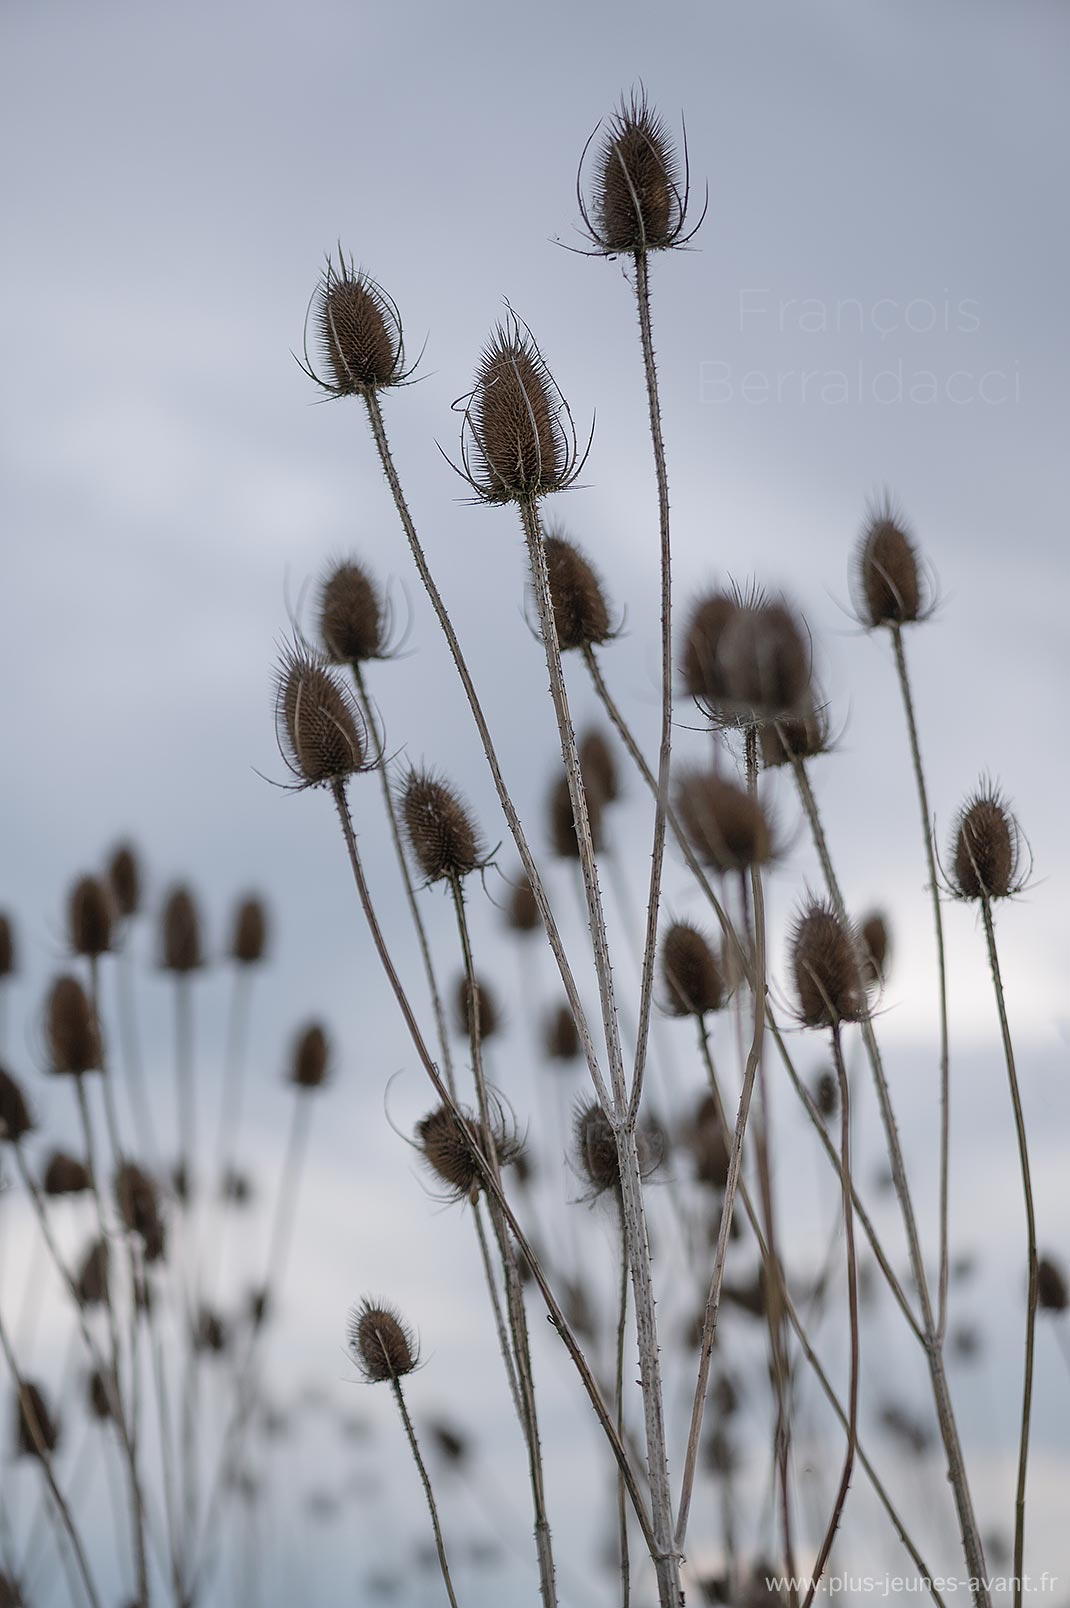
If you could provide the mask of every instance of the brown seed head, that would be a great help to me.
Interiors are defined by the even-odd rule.
[[[620,798],[620,783],[616,758],[607,736],[596,728],[587,731],[580,740],[578,750],[582,777],[589,796],[596,794],[603,805],[615,802]]]
[[[740,608],[740,599],[734,592],[717,591],[701,597],[692,608],[684,639],[680,666],[687,693],[710,709],[722,705],[727,693],[720,661],[720,648],[726,627]]]
[[[417,1365],[418,1351],[414,1337],[397,1312],[383,1304],[365,1298],[351,1315],[349,1325],[349,1347],[354,1359],[368,1382],[386,1382],[395,1381],[412,1372]]]
[[[42,1177],[42,1187],[46,1196],[59,1197],[86,1192],[91,1186],[91,1177],[88,1167],[78,1159],[58,1149],[51,1154]]]
[[[107,1242],[101,1238],[91,1243],[86,1252],[76,1278],[77,1297],[82,1307],[101,1306],[107,1303],[110,1254]]]
[[[867,1014],[865,991],[862,980],[857,936],[829,905],[813,900],[796,919],[791,942],[791,961],[800,1018],[806,1026],[817,1028],[838,1026],[841,1022],[861,1021]]]
[[[605,643],[614,635],[607,602],[601,583],[589,562],[576,546],[560,533],[545,536],[544,545],[555,626],[561,652]]]
[[[836,1116],[839,1108],[839,1087],[838,1080],[832,1072],[825,1071],[818,1076],[814,1089],[814,1102],[820,1115],[827,1121]]]
[[[228,1349],[229,1333],[225,1320],[218,1312],[206,1306],[202,1305],[198,1313],[193,1342],[196,1350],[215,1355],[222,1355]]]
[[[155,1262],[163,1257],[166,1243],[165,1228],[160,1211],[158,1191],[155,1182],[147,1172],[133,1163],[125,1163],[119,1168],[115,1182],[115,1196],[121,1220],[129,1232],[137,1234],[142,1240],[146,1262]]]
[[[475,989],[475,996],[478,1009],[478,1029],[480,1038],[485,1041],[498,1032],[500,1025],[500,1016],[493,992],[485,981],[477,978]],[[462,976],[458,981],[455,993],[455,1017],[458,1033],[463,1036],[471,1037],[472,1027],[471,997],[467,978]]]
[[[571,1008],[565,1001],[549,1012],[544,1029],[544,1042],[546,1054],[550,1059],[567,1062],[577,1059],[581,1052],[580,1037]]]
[[[761,602],[736,608],[726,622],[718,644],[718,673],[724,689],[724,712],[747,725],[802,712],[810,683],[811,661],[809,642],[802,627],[786,606],[776,602]]]
[[[122,918],[129,918],[139,911],[141,900],[141,875],[137,855],[132,845],[124,843],[116,847],[109,862],[107,876],[115,909]]]
[[[1000,793],[990,783],[983,783],[960,810],[952,839],[951,858],[951,882],[957,894],[967,900],[1000,899],[1012,896],[1021,889],[1021,834],[1017,822]]]
[[[384,652],[384,613],[376,587],[368,572],[360,564],[350,561],[336,565],[322,585],[319,609],[320,635],[327,657],[335,663],[358,664],[382,657]]]
[[[101,1041],[95,1012],[81,983],[73,976],[61,976],[54,983],[48,997],[46,1011],[46,1027],[52,1072],[58,1075],[79,1075],[101,1068]]]
[[[411,852],[421,874],[428,882],[461,879],[481,865],[481,847],[474,821],[467,805],[451,786],[428,772],[412,770],[404,781],[400,795],[401,814]]]
[[[326,1082],[330,1072],[330,1052],[328,1036],[320,1023],[310,1023],[299,1032],[294,1041],[288,1081],[296,1087],[307,1090],[321,1088]]]
[[[667,931],[662,941],[660,960],[666,1007],[674,1016],[692,1015],[699,1016],[721,1009],[725,996],[724,976],[712,949],[703,933],[689,923],[681,921],[673,924]]]
[[[829,733],[827,712],[824,706],[811,704],[801,714],[784,716],[762,724],[760,730],[761,759],[763,767],[767,769],[790,763],[792,759],[804,761],[818,757],[828,751]]]
[[[256,896],[248,896],[240,901],[235,913],[233,931],[230,949],[231,957],[240,965],[247,966],[256,964],[263,959],[267,943],[268,929],[267,911],[263,900]]]
[[[623,97],[609,124],[595,160],[595,173],[591,200],[584,205],[584,217],[593,240],[604,253],[645,252],[671,247],[679,238],[683,228],[686,201],[680,187],[680,163],[661,121],[642,91]]]
[[[90,1372],[87,1383],[87,1400],[90,1412],[93,1418],[99,1421],[105,1421],[111,1418],[112,1414],[111,1394],[106,1379],[100,1370],[95,1369]]]
[[[857,548],[854,590],[856,612],[867,627],[896,626],[914,622],[924,617],[928,609],[915,544],[904,523],[888,500],[884,500],[869,511]]]
[[[399,383],[405,378],[404,351],[400,316],[392,300],[375,280],[340,257],[337,267],[329,258],[311,306],[325,377],[318,375],[309,364],[307,371],[326,389],[336,395],[362,395]]]
[[[163,969],[181,975],[189,974],[204,964],[200,913],[193,894],[186,885],[175,885],[167,894],[162,910],[160,936],[161,945],[160,962]]]
[[[600,1105],[595,1100],[578,1105],[573,1118],[574,1147],[579,1166],[594,1196],[619,1188],[620,1177],[618,1153],[612,1128]]]
[[[335,784],[368,767],[366,728],[353,696],[324,663],[296,644],[285,649],[276,677],[276,732],[284,759],[299,788]]]
[[[1070,1293],[1065,1272],[1054,1259],[1048,1256],[1041,1256],[1038,1261],[1038,1281],[1037,1288],[1039,1309],[1060,1313],[1065,1312],[1070,1306]]]
[[[73,953],[87,957],[97,957],[109,951],[112,945],[113,904],[107,885],[95,876],[87,875],[78,879],[71,890],[68,902],[68,936]]]
[[[525,934],[537,931],[541,924],[538,906],[529,880],[525,872],[520,872],[517,880],[513,886],[507,909],[507,921],[510,928],[518,933]]]
[[[579,847],[567,777],[562,774],[553,785],[549,802],[549,833],[552,850],[559,858],[575,860],[579,858]],[[603,848],[603,809],[599,795],[589,792],[586,799],[588,820],[593,846],[597,852]]]
[[[55,1450],[59,1439],[59,1425],[49,1409],[42,1388],[32,1381],[24,1379],[16,1391],[15,1410],[16,1445],[17,1455],[41,1458]]]
[[[528,501],[569,486],[577,471],[577,453],[566,405],[529,331],[515,317],[509,326],[498,324],[480,355],[473,390],[465,411],[462,451],[466,476],[480,497],[489,502]]]
[[[859,932],[863,981],[867,989],[881,987],[885,981],[890,954],[890,937],[887,923],[882,913],[873,911],[864,918],[860,926]]]
[[[21,1086],[11,1073],[0,1065],[0,1142],[17,1143],[33,1129],[33,1122],[26,1099]]]
[[[741,788],[712,772],[693,772],[682,780],[678,793],[678,812],[685,831],[697,856],[719,872],[741,872],[755,865],[765,864],[771,859],[773,851],[769,827],[760,803]]]
[[[459,1118],[444,1104],[427,1113],[416,1125],[417,1144],[427,1165],[437,1180],[445,1186],[448,1197],[455,1200],[475,1199],[482,1187],[482,1176],[473,1146],[482,1151],[480,1122],[472,1113],[462,1110]],[[522,1148],[516,1134],[507,1126],[500,1107],[491,1117],[492,1137],[499,1164],[504,1166],[515,1163]]]
[[[10,917],[4,912],[0,912],[0,981],[13,974],[16,969],[16,953],[13,928]]]
[[[694,1116],[683,1135],[686,1146],[694,1159],[696,1180],[715,1191],[723,1190],[727,1181],[730,1157],[728,1143],[713,1095],[707,1094],[700,1098]]]

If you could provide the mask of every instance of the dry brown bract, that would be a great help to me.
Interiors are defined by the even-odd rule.
[[[999,791],[991,783],[983,782],[959,812],[951,844],[951,882],[956,895],[967,900],[991,900],[1011,897],[1022,889],[1022,839],[1018,824]]]
[[[412,1372],[417,1365],[418,1350],[412,1333],[395,1310],[365,1298],[351,1315],[349,1326],[349,1345],[351,1354],[368,1382],[392,1382]]]
[[[461,450],[464,476],[481,499],[490,502],[529,502],[572,485],[582,465],[568,408],[529,330],[513,315],[509,323],[496,326],[481,355],[472,392],[464,399]]]
[[[800,1021],[812,1028],[838,1027],[839,1023],[861,1021],[867,1014],[866,996],[861,973],[859,940],[830,905],[813,900],[796,919],[791,942],[791,960]]]
[[[335,785],[375,763],[367,758],[366,728],[351,692],[341,684],[324,662],[296,644],[286,648],[276,675],[276,729],[280,750],[298,788]]]
[[[580,208],[587,231],[599,252],[609,255],[646,252],[669,248],[682,241],[687,211],[686,148],[682,165],[658,115],[649,105],[642,90],[623,97],[607,128],[596,155],[590,196],[585,201],[580,184]]]
[[[303,369],[323,390],[334,396],[363,395],[400,383],[407,378],[401,320],[396,306],[385,290],[350,259],[348,265],[340,252],[337,266],[329,257],[310,305],[306,324]],[[308,351],[308,322],[314,326],[323,373],[314,367]]]
[[[411,852],[422,876],[429,882],[461,879],[482,865],[480,840],[469,809],[454,788],[426,771],[411,770],[403,784],[400,799],[402,818]]]

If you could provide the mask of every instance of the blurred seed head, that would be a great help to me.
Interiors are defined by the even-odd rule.
[[[322,584],[319,603],[319,626],[320,636],[327,658],[337,664],[357,665],[385,656],[385,613],[376,585],[367,570],[356,561],[346,561],[335,566]]]
[[[602,805],[607,805],[620,799],[620,780],[616,758],[607,735],[598,728],[591,728],[579,739],[578,754],[583,782],[588,796],[596,795]]]
[[[418,1351],[414,1336],[396,1311],[382,1304],[365,1298],[351,1314],[348,1337],[350,1353],[368,1382],[393,1382],[412,1372],[417,1365]]]
[[[252,1200],[253,1194],[252,1182],[247,1174],[230,1166],[223,1174],[220,1191],[222,1199],[232,1205],[240,1207],[247,1205]]]
[[[88,1377],[86,1395],[88,1407],[92,1418],[101,1422],[109,1420],[112,1416],[112,1400],[106,1379],[100,1370],[93,1368]]]
[[[1051,1256],[1041,1256],[1038,1260],[1038,1304],[1040,1309],[1063,1314],[1070,1306],[1070,1291],[1065,1270]]]
[[[21,1086],[12,1074],[0,1065],[0,1143],[17,1143],[34,1128],[28,1104]]]
[[[862,1020],[867,1014],[866,996],[861,973],[858,937],[829,904],[814,900],[805,907],[796,920],[791,937],[791,963],[800,1020],[808,1027],[821,1028]]]
[[[128,919],[137,914],[141,903],[142,889],[140,865],[136,851],[130,843],[121,843],[114,849],[108,864],[107,879],[115,909],[121,918]]]
[[[59,1423],[49,1408],[43,1389],[35,1382],[24,1379],[15,1392],[16,1455],[40,1458],[55,1451],[59,1440]]]
[[[951,883],[956,894],[967,901],[996,900],[1011,897],[1022,889],[1022,841],[1020,829],[1003,796],[991,783],[983,782],[959,811],[951,843]]]
[[[853,590],[855,609],[863,624],[872,630],[884,626],[898,626],[924,619],[931,610],[931,600],[926,594],[914,540],[901,516],[887,497],[869,508],[856,551]]]
[[[276,732],[280,750],[298,788],[335,785],[375,763],[368,756],[366,727],[353,695],[323,661],[295,643],[284,650],[276,675]]]
[[[254,895],[242,899],[236,908],[230,947],[231,958],[242,966],[253,966],[264,958],[268,937],[268,919],[266,907],[262,899]]]
[[[602,585],[590,563],[575,544],[559,532],[544,537],[544,546],[556,633],[562,652],[603,644],[615,635]]]
[[[682,648],[680,667],[685,687],[690,696],[708,708],[716,708],[724,703],[728,695],[720,659],[721,642],[726,628],[740,607],[739,595],[733,591],[714,591],[699,598],[692,607],[688,620]]]
[[[193,1339],[195,1349],[201,1353],[219,1356],[226,1352],[230,1338],[226,1322],[219,1312],[203,1304],[198,1312]]]
[[[109,1247],[105,1239],[96,1239],[90,1245],[84,1255],[75,1280],[78,1301],[83,1308],[106,1305],[108,1298],[110,1259]]]
[[[146,1262],[153,1263],[163,1258],[166,1245],[165,1226],[160,1212],[159,1195],[155,1181],[148,1172],[130,1161],[120,1166],[115,1179],[115,1197],[120,1217],[126,1229],[141,1239]]]
[[[686,173],[681,178],[681,162],[661,120],[641,89],[623,97],[609,121],[594,160],[594,173],[589,197],[580,203],[587,231],[598,249],[605,254],[640,253],[670,248],[680,240],[684,230],[686,207]]]
[[[102,1056],[100,1034],[95,1012],[82,984],[74,976],[60,976],[51,987],[46,1003],[46,1031],[52,1072],[57,1075],[80,1075],[100,1068]]]
[[[567,1002],[562,1002],[551,1010],[545,1021],[544,1034],[544,1046],[546,1055],[552,1060],[568,1063],[576,1060],[582,1054],[580,1037],[571,1008]]]
[[[717,653],[719,677],[725,692],[717,714],[741,724],[750,725],[805,713],[811,677],[811,656],[809,640],[800,622],[784,603],[762,600],[737,607],[728,617],[719,638]]]
[[[819,1075],[815,1082],[813,1096],[818,1112],[826,1121],[830,1121],[837,1115],[839,1108],[839,1087],[838,1080],[834,1073],[826,1070]]]
[[[861,922],[859,932],[863,981],[867,989],[880,988],[884,983],[890,958],[890,934],[886,919],[880,911],[872,911]]]
[[[619,1191],[620,1179],[619,1160],[613,1129],[600,1105],[594,1100],[581,1103],[574,1112],[573,1125],[574,1150],[579,1167],[590,1189],[592,1198],[611,1190]]]
[[[400,811],[411,853],[421,874],[428,882],[461,879],[482,865],[480,840],[470,809],[455,788],[425,770],[412,769],[404,780],[400,792]]]
[[[694,1161],[696,1181],[715,1191],[723,1190],[727,1182],[730,1160],[729,1143],[719,1116],[716,1102],[711,1094],[704,1094],[699,1100],[693,1117],[684,1130],[683,1141]]]
[[[68,936],[72,952],[82,956],[95,958],[109,951],[112,946],[113,906],[108,886],[100,879],[90,874],[79,878],[72,887],[68,901]]]
[[[549,838],[553,853],[563,859],[579,860],[579,846],[567,777],[562,773],[553,784],[549,799]],[[599,794],[589,792],[586,796],[588,821],[594,850],[599,853],[604,848],[603,809]]]
[[[484,1184],[476,1152],[482,1153],[482,1132],[479,1120],[472,1112],[462,1109],[457,1116],[445,1105],[440,1105],[425,1115],[416,1125],[416,1143],[427,1166],[438,1182],[444,1186],[447,1198],[457,1201],[466,1199],[474,1201]],[[492,1103],[490,1114],[492,1139],[499,1164],[503,1168],[517,1161],[522,1153],[521,1142],[500,1105]]]
[[[541,923],[538,906],[527,874],[521,871],[512,887],[506,910],[507,923],[512,930],[520,934],[528,934],[539,930]]]
[[[722,873],[742,872],[753,866],[766,864],[774,854],[768,823],[761,804],[745,790],[714,772],[692,772],[683,778],[678,788],[677,809],[684,829],[695,853],[705,864]]]
[[[309,317],[318,348],[318,367],[314,365],[308,350],[308,323],[305,338],[305,370],[326,391],[335,396],[363,396],[402,382],[406,377],[401,317],[391,298],[377,282],[339,253],[337,265],[329,256],[310,306]]]
[[[802,714],[785,716],[774,721],[763,723],[760,729],[760,749],[762,766],[767,769],[791,763],[793,759],[803,761],[815,759],[829,750],[829,729],[827,711],[822,704],[809,704]]]
[[[478,1029],[481,1040],[486,1041],[498,1032],[500,1027],[500,1015],[494,993],[484,979],[477,978],[475,986],[475,1000],[478,1010]],[[461,976],[458,980],[454,995],[456,1028],[460,1036],[471,1037],[473,1024],[472,999],[467,977]]]
[[[482,500],[499,503],[531,501],[572,485],[579,470],[577,444],[568,409],[529,330],[514,315],[507,324],[497,324],[481,354],[472,391],[465,405],[461,447],[464,475]]]
[[[660,962],[666,1009],[675,1016],[700,1016],[719,1010],[724,1002],[726,990],[722,970],[706,937],[697,927],[685,921],[677,921],[670,926],[661,941]]]
[[[180,884],[170,888],[163,905],[160,929],[160,964],[163,969],[179,975],[187,975],[200,968],[204,963],[200,912],[193,894],[187,886]]]
[[[430,1440],[439,1454],[446,1463],[455,1467],[468,1462],[471,1454],[471,1443],[465,1434],[453,1426],[441,1420],[433,1420],[428,1426]]]
[[[45,1169],[42,1180],[42,1187],[46,1196],[54,1198],[87,1192],[91,1185],[91,1175],[86,1164],[65,1152],[57,1150],[52,1152]]]
[[[308,1024],[298,1032],[293,1043],[288,1080],[293,1086],[303,1090],[312,1090],[320,1088],[327,1082],[330,1072],[330,1045],[325,1029],[317,1021]]]

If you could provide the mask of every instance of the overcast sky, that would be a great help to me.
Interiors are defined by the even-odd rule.
[[[685,114],[696,208],[708,182],[709,212],[691,248],[656,260],[652,284],[670,469],[678,619],[702,584],[755,575],[805,610],[840,744],[814,773],[850,905],[887,908],[897,943],[881,1034],[899,1056],[903,1110],[924,1201],[936,1134],[935,1002],[919,823],[887,642],[864,637],[848,615],[850,555],[868,497],[894,492],[937,579],[940,608],[907,640],[940,843],[980,772],[999,777],[1013,801],[1035,858],[1032,888],[999,916],[1005,975],[1035,1148],[1044,1241],[1070,1253],[1067,1129],[1066,559],[1064,537],[1068,246],[1066,75],[1070,13],[1059,3],[547,4],[66,4],[10,1],[3,9],[4,375],[1,637],[5,676],[0,901],[17,918],[25,964],[8,1038],[28,1065],[37,1000],[62,951],[63,890],[122,833],[143,844],[155,895],[178,874],[202,888],[216,947],[235,891],[265,887],[278,921],[270,981],[258,1005],[256,1134],[266,1166],[278,1154],[284,1034],[313,1011],[331,1020],[340,1048],[306,1191],[287,1356],[331,1393],[343,1389],[342,1319],[366,1286],[397,1295],[435,1355],[413,1390],[477,1415],[485,1325],[466,1226],[428,1200],[383,1115],[385,1080],[399,1069],[396,1120],[419,1114],[426,1096],[358,918],[327,800],[281,793],[271,714],[275,647],[328,559],[356,553],[392,588],[407,652],[372,672],[391,751],[438,765],[465,788],[492,844],[506,835],[463,702],[414,575],[357,405],[318,402],[293,356],[324,254],[341,242],[396,298],[422,382],[386,399],[400,470],[535,842],[556,747],[539,651],[524,623],[524,552],[512,512],[471,506],[435,444],[455,450],[458,397],[505,296],[530,323],[581,427],[598,415],[583,486],[548,508],[594,557],[627,629],[604,663],[649,749],[657,729],[656,510],[632,297],[619,264],[577,256],[576,164],[589,132],[639,78],[675,127]],[[1022,1224],[1005,1088],[980,932],[970,909],[947,909],[959,1136],[953,1184],[961,1238],[994,1259],[984,1302],[1020,1296]],[[980,1382],[962,1383],[990,1521],[1009,1516],[1020,1341],[1012,1315]],[[1070,1570],[1057,1493],[1070,1483],[1070,1394],[1054,1343],[1041,1346],[1032,1566]],[[784,923],[816,871],[789,788],[770,792],[787,855],[770,888],[774,964],[782,978]],[[353,784],[354,809],[399,958],[413,968],[372,777]],[[499,879],[474,901],[476,937],[504,994],[517,993],[512,956],[497,952]],[[574,1386],[545,1346],[561,1485],[568,1490]],[[512,1001],[510,1063],[496,1074],[525,1119],[533,1105],[520,1000]],[[346,1535],[316,1542],[323,1604],[354,1600]],[[622,862],[644,880],[650,816],[634,785],[617,828]],[[427,896],[446,975],[455,970],[445,903]],[[667,876],[669,908],[700,913],[675,864]],[[485,1432],[515,1458],[500,1391]],[[580,945],[575,890],[557,876],[566,932]],[[681,706],[679,751],[705,751]],[[314,1566],[283,1542],[279,1570]],[[594,707],[577,669],[574,702],[585,719]],[[203,985],[209,1023],[225,989]],[[548,965],[529,988],[553,997]],[[146,1014],[166,1002],[146,981]]]

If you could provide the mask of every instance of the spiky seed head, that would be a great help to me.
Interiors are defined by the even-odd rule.
[[[68,902],[68,937],[72,951],[78,955],[95,958],[110,951],[112,944],[113,906],[109,890],[104,881],[92,875],[87,875],[77,879],[70,892]]]
[[[684,224],[684,202],[680,181],[680,162],[659,116],[649,104],[643,91],[623,97],[607,128],[596,157],[592,194],[584,209],[591,237],[604,253],[645,252],[671,247],[679,238]]]
[[[318,1089],[326,1083],[330,1072],[330,1047],[326,1032],[321,1024],[313,1022],[301,1029],[295,1038],[291,1054],[290,1068],[288,1080],[293,1086],[305,1090]]]
[[[91,1003],[80,981],[72,976],[61,976],[54,982],[48,996],[46,1008],[46,1030],[52,1072],[57,1075],[80,1075],[101,1068],[101,1041],[97,1019]]]
[[[803,628],[786,605],[776,602],[761,602],[737,608],[727,621],[719,641],[718,657],[727,713],[748,724],[802,712],[809,688],[811,672],[810,646]]]
[[[612,1127],[600,1105],[595,1101],[587,1101],[578,1106],[573,1119],[574,1147],[578,1164],[592,1192],[596,1196],[619,1188],[620,1176],[618,1152]]]
[[[468,478],[479,496],[489,502],[529,501],[568,487],[576,473],[576,446],[569,428],[566,405],[532,336],[515,318],[509,325],[498,324],[481,353],[465,417],[462,448]]]
[[[16,969],[16,951],[13,927],[10,917],[4,912],[0,912],[0,981],[13,974]]]
[[[704,1094],[699,1100],[694,1115],[683,1134],[683,1140],[694,1161],[696,1181],[715,1191],[723,1190],[727,1181],[730,1159],[729,1145],[718,1111],[717,1104],[711,1094]]]
[[[480,1038],[485,1041],[496,1034],[500,1027],[500,1015],[495,996],[486,980],[476,978],[475,999],[478,1009],[478,1027]],[[472,1000],[467,978],[463,976],[458,979],[454,998],[457,1032],[463,1036],[471,1036],[473,1023]]]
[[[284,759],[299,788],[337,784],[368,767],[366,729],[353,696],[324,662],[295,644],[284,651],[276,677],[276,731]]]
[[[50,1410],[42,1388],[35,1382],[25,1379],[16,1388],[15,1407],[16,1455],[40,1458],[55,1451],[59,1439],[59,1423]]]
[[[545,1052],[550,1059],[563,1062],[575,1061],[581,1054],[581,1044],[579,1032],[571,1008],[567,1002],[563,1002],[550,1011],[545,1023],[544,1034]]]
[[[329,258],[314,298],[312,311],[325,375],[312,374],[324,388],[338,395],[364,395],[398,383],[405,378],[403,337],[399,314],[390,297],[375,280],[340,257],[337,265]]]
[[[475,824],[468,806],[453,787],[426,771],[411,770],[401,789],[401,813],[409,846],[420,873],[428,882],[462,879],[481,865],[481,847]]]
[[[607,601],[600,581],[589,561],[571,541],[559,534],[545,536],[544,546],[555,627],[561,652],[603,644],[614,635]]]
[[[428,1427],[433,1444],[446,1463],[456,1466],[468,1461],[471,1449],[471,1444],[467,1436],[452,1425],[436,1419]]]
[[[187,975],[204,965],[201,918],[195,897],[187,886],[180,884],[170,888],[163,904],[160,931],[160,962],[162,969],[180,975]]]
[[[540,925],[540,917],[538,907],[530,881],[525,873],[521,872],[513,886],[506,912],[508,925],[514,931],[521,934],[527,934],[537,931]]]
[[[819,1075],[814,1086],[814,1102],[820,1115],[828,1122],[836,1116],[839,1106],[839,1089],[838,1080],[832,1072],[826,1070]]]
[[[58,1149],[52,1153],[45,1168],[42,1180],[42,1191],[49,1197],[59,1197],[82,1193],[90,1189],[91,1177],[88,1167],[80,1160]]]
[[[924,617],[928,607],[915,543],[905,524],[888,500],[883,500],[869,511],[856,551],[854,588],[855,608],[863,623],[870,629],[913,623]]]
[[[89,1375],[87,1383],[87,1402],[91,1416],[96,1420],[102,1422],[111,1418],[112,1412],[111,1394],[103,1372],[94,1368]]]
[[[366,569],[353,560],[336,565],[324,581],[320,595],[319,612],[320,635],[327,657],[338,664],[359,664],[381,657],[384,651],[384,613],[376,586]]]
[[[425,1162],[439,1183],[445,1186],[448,1197],[455,1200],[475,1199],[482,1187],[482,1175],[475,1150],[482,1150],[480,1122],[471,1112],[463,1110],[456,1116],[446,1105],[439,1105],[416,1124],[416,1141]],[[516,1161],[520,1153],[520,1144],[515,1133],[508,1129],[500,1111],[492,1116],[492,1137],[499,1164],[505,1166]]]
[[[693,772],[683,778],[678,791],[678,811],[685,831],[697,856],[714,869],[722,873],[741,872],[753,866],[765,864],[772,858],[773,848],[768,822],[760,803],[742,788],[713,772]]]
[[[413,1335],[396,1310],[366,1297],[350,1316],[348,1337],[350,1353],[368,1382],[393,1382],[412,1372],[418,1363],[418,1349]]]
[[[114,906],[120,917],[127,919],[136,914],[140,908],[142,891],[140,866],[136,851],[130,843],[121,843],[114,850],[108,863],[107,878]]]
[[[761,761],[764,768],[768,769],[787,764],[794,760],[806,761],[817,757],[828,751],[829,731],[827,711],[823,705],[810,703],[801,714],[784,716],[762,724],[760,730]]]
[[[724,976],[712,949],[704,934],[689,922],[679,921],[670,926],[662,941],[660,960],[666,1007],[672,1015],[683,1016],[692,1015],[699,1016],[721,1009],[725,996]]]
[[[13,1075],[0,1065],[0,1143],[17,1143],[33,1129],[33,1121],[22,1087]]]
[[[620,798],[620,781],[616,757],[607,735],[596,727],[587,731],[580,740],[578,750],[582,777],[589,796],[596,793],[603,805],[615,802]]]
[[[567,777],[563,775],[554,782],[549,801],[549,837],[553,853],[563,859],[578,860],[579,846]],[[600,796],[594,792],[586,794],[587,813],[592,842],[597,853],[603,846],[603,808]]]
[[[728,695],[720,662],[720,646],[726,628],[740,607],[739,598],[732,592],[716,591],[699,598],[693,607],[689,617],[682,649],[680,667],[687,693],[708,707],[720,706]]]
[[[258,963],[264,958],[268,937],[268,920],[266,907],[263,900],[257,896],[251,894],[240,901],[235,912],[230,951],[232,959],[242,966],[250,966]]]
[[[108,1287],[110,1264],[110,1252],[106,1239],[96,1239],[88,1247],[81,1264],[75,1281],[78,1301],[84,1307],[102,1306],[108,1301]]]
[[[952,839],[950,880],[958,896],[967,900],[995,900],[1010,897],[1021,889],[1021,834],[1016,820],[1000,792],[989,783],[982,783],[959,811]]]
[[[872,911],[862,919],[859,929],[859,934],[863,982],[868,989],[882,987],[885,980],[890,957],[891,942],[887,920],[880,911]]]
[[[118,1169],[115,1181],[115,1198],[121,1220],[128,1231],[138,1235],[142,1242],[146,1261],[154,1262],[163,1258],[166,1245],[165,1226],[161,1215],[158,1190],[154,1179],[142,1168],[131,1162],[125,1162]]]
[[[1039,1309],[1059,1313],[1065,1312],[1070,1306],[1070,1290],[1065,1272],[1051,1256],[1041,1256],[1038,1261],[1037,1274],[1037,1294]]]
[[[791,963],[800,1019],[806,1026],[816,1028],[835,1027],[842,1023],[862,1020],[867,1014],[866,997],[861,973],[858,937],[830,905],[814,900],[807,905],[796,920],[791,938]]]

